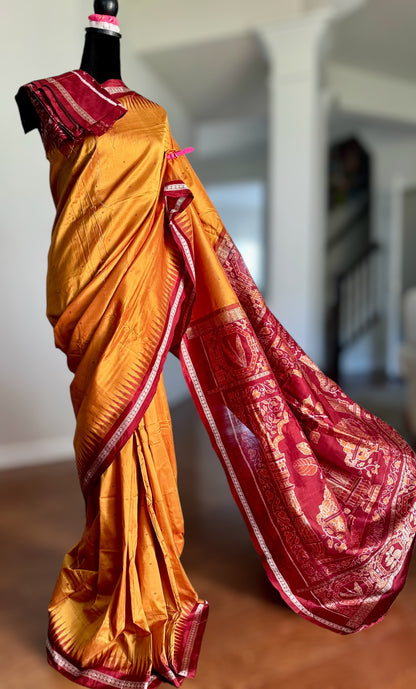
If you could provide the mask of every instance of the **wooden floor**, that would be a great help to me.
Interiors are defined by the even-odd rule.
[[[209,600],[211,608],[196,679],[185,685],[198,689],[416,689],[416,562],[412,566],[406,586],[384,621],[367,631],[348,637],[338,636],[301,619],[286,607],[268,582],[228,491],[223,474],[192,408],[185,403],[174,412],[175,435],[187,540],[183,563],[200,596]],[[0,689],[66,689],[76,686],[50,669],[45,660],[46,608],[64,552],[78,540],[83,524],[83,505],[73,463],[68,462],[35,468],[1,472],[0,477],[0,545],[1,559],[0,582]]]

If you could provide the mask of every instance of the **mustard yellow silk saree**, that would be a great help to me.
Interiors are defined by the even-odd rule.
[[[180,564],[183,530],[170,423],[161,374],[168,350],[179,356],[190,391],[228,478],[231,489],[271,582],[293,609],[307,619],[343,634],[363,629],[383,617],[405,581],[416,525],[416,466],[413,452],[393,429],[354,403],[316,367],[270,312],[186,158],[177,151],[163,109],[114,80],[101,85],[79,70],[25,86],[41,121],[41,132],[51,167],[51,187],[57,211],[48,258],[48,316],[54,327],[56,343],[66,354],[73,377],[71,394],[77,421],[74,445],[81,485],[87,504],[86,528],[80,542],[66,556],[50,605],[49,662],[70,679],[93,688],[147,689],[165,681],[177,686],[194,674],[208,606],[197,597]]]

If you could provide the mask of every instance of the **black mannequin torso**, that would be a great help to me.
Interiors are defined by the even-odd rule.
[[[86,31],[85,43],[80,68],[88,73],[100,83],[110,79],[121,79],[120,56],[120,34],[98,28],[88,27]],[[21,88],[17,94],[16,99],[20,113],[25,134],[35,128],[40,129],[40,120],[24,88]],[[101,15],[116,16],[118,11],[118,0],[94,0],[94,12]]]

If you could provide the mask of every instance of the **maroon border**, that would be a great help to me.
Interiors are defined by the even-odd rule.
[[[133,408],[146,385],[152,372],[168,327],[168,317],[167,319],[152,361],[142,382],[116,422],[102,440],[89,464],[81,478],[81,486],[85,496],[99,477],[111,463],[114,457],[130,438],[150,403],[155,393],[165,361],[171,345],[177,324],[180,318],[181,308],[186,295],[184,288],[171,325],[171,333],[160,361],[160,365],[155,377],[154,381],[139,410],[127,429],[121,436],[107,456],[96,466],[97,459],[115,434]],[[168,313],[171,313],[180,285],[183,280],[183,275],[179,274],[178,278],[170,300]],[[87,480],[86,475],[92,470],[92,475]]]
[[[203,636],[208,616],[209,608],[207,601],[198,601],[193,607],[187,619],[178,625],[183,624],[183,632],[175,643],[175,650],[178,649],[179,655],[179,660],[173,659],[171,672],[175,675],[175,686],[181,686],[186,678],[192,679],[195,675]],[[130,677],[122,673],[98,667],[81,669],[64,653],[56,648],[49,636],[48,642],[53,650],[69,663],[80,673],[76,676],[55,661],[48,647],[46,649],[48,663],[57,671],[75,683],[94,689],[118,689],[110,683],[87,677],[84,673],[94,671],[108,676],[122,682],[134,682],[143,684],[143,689],[154,689],[164,682],[169,683],[167,679],[155,672],[145,679],[136,676]],[[189,663],[187,668],[181,667],[185,656],[189,652],[187,647],[189,638],[195,628],[196,630],[189,656]],[[202,611],[198,615],[198,608],[202,605]]]

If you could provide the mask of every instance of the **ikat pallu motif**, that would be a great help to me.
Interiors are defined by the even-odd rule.
[[[216,244],[216,252],[240,304],[192,322],[186,333],[182,350],[189,377],[209,431],[221,457],[233,491],[270,578],[290,605],[305,617],[342,633],[356,631],[374,623],[385,613],[401,586],[414,535],[416,491],[414,453],[395,431],[352,401],[314,365],[269,311],[228,235],[224,231]],[[191,359],[199,362],[197,373]]]
[[[48,312],[57,344],[65,353],[73,376],[71,395],[77,422],[74,444],[81,485],[87,504],[86,528],[80,541],[66,556],[49,608],[49,663],[75,682],[93,688],[148,689],[166,681],[176,686],[194,675],[207,612],[207,602],[199,600],[179,562],[183,544],[183,523],[176,486],[176,470],[170,422],[161,374],[168,350],[180,357],[183,373],[269,578],[292,609],[311,621],[343,634],[359,630],[381,620],[404,583],[416,526],[416,466],[414,454],[395,431],[353,402],[315,366],[268,309],[237,250],[186,158],[177,153],[163,109],[115,81],[100,85],[80,70],[48,80],[41,80],[25,87],[36,109],[51,170],[51,189],[57,210],[48,261]]]

